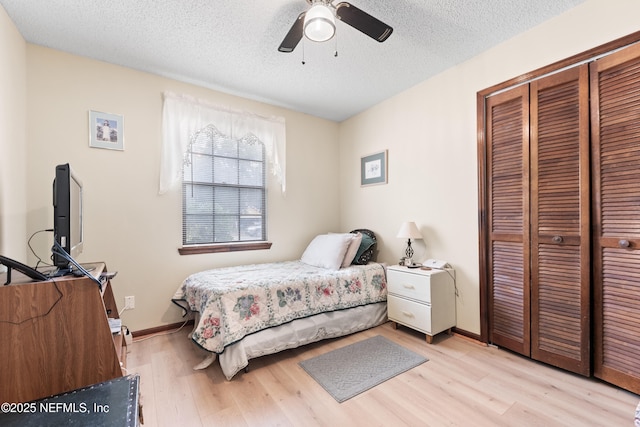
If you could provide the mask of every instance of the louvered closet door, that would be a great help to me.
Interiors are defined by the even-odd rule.
[[[599,378],[640,394],[640,46],[636,45],[599,60],[591,65],[591,83],[592,143],[594,178],[593,216],[594,224],[594,374]]]
[[[530,331],[529,327],[530,309],[529,266],[529,195],[528,191],[529,173],[529,88],[525,85],[488,98],[486,104],[487,172],[488,222],[489,228],[488,249],[490,253],[488,259],[488,283],[489,341],[495,344],[526,355],[530,355]]]
[[[590,205],[589,182],[589,108],[588,65],[582,65],[531,83],[531,352],[532,358],[584,375],[590,375]]]

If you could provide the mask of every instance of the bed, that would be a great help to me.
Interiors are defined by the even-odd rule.
[[[299,260],[247,265],[214,269],[195,273],[186,278],[171,300],[184,310],[195,314],[194,328],[189,338],[208,353],[196,369],[203,369],[218,359],[225,377],[230,380],[241,370],[246,369],[251,359],[325,339],[339,337],[377,326],[387,320],[386,299],[387,295],[385,266],[375,261],[376,245],[375,234],[368,229],[358,229],[348,233],[334,233],[315,236]]]

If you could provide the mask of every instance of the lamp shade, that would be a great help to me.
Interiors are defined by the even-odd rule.
[[[416,222],[404,222],[401,227],[399,231],[397,236],[398,238],[415,239],[421,239],[423,238],[415,223]]]
[[[332,38],[335,33],[335,18],[333,12],[324,4],[319,3],[315,4],[306,12],[304,20],[304,35],[310,40],[318,42],[323,42]]]

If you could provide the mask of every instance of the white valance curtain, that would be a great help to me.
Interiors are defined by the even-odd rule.
[[[163,117],[162,129],[163,131],[159,193],[163,194],[181,183],[184,157],[193,136],[199,131],[208,125],[214,125],[221,133],[233,138],[241,138],[249,134],[255,135],[265,146],[265,150],[272,174],[276,177],[284,194],[286,187],[285,173],[286,169],[286,131],[284,117],[265,117],[250,113],[231,110],[215,106],[205,101],[185,95],[178,95],[171,92],[164,92]]]

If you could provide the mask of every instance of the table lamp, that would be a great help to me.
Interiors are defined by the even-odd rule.
[[[398,233],[397,238],[407,238],[407,247],[405,251],[405,256],[410,263],[413,256],[414,252],[411,246],[411,239],[421,239],[423,238],[415,223],[416,222],[404,222],[401,227]]]

